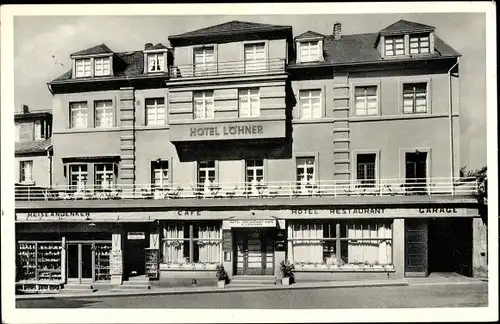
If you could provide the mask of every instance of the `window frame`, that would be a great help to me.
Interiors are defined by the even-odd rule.
[[[214,119],[215,117],[215,91],[213,90],[203,90],[199,91],[193,91],[193,119],[195,120]],[[196,104],[197,100],[202,102],[203,116],[198,116],[197,113]],[[209,110],[207,108],[207,102],[208,102],[211,101],[212,103],[212,108],[211,115],[213,116],[208,117],[207,118]],[[198,97],[196,96],[201,94],[203,96],[196,98]],[[207,96],[207,92],[209,95],[211,92],[211,96]]]
[[[33,122],[34,126],[33,131],[33,136],[35,141],[38,140],[42,140],[46,138],[45,133],[45,121],[40,119],[38,119]],[[39,137],[38,134],[37,127],[39,127]]]
[[[87,101],[77,101],[73,102],[69,102],[69,129],[85,129],[89,128],[89,121],[88,123],[89,115],[89,106]],[[81,127],[77,126],[76,127],[74,122],[73,124],[73,109],[75,109],[79,111],[81,116],[83,109],[85,112],[85,114],[83,119],[85,123],[85,125]],[[79,105],[79,107],[74,107],[74,105]],[[85,107],[81,107],[84,103]]]
[[[95,162],[97,163],[93,163],[93,167],[94,175],[93,184],[95,188],[102,189],[106,189],[113,188],[117,183],[117,164],[114,162]],[[111,179],[111,183],[110,183],[108,188],[108,186],[103,186],[102,183],[107,180]],[[98,184],[98,176],[101,174],[105,175],[104,176],[100,184]],[[103,171],[97,169],[101,166],[105,166]],[[105,174],[111,174],[111,178],[107,178]],[[112,167],[108,171],[106,167],[108,165]]]
[[[406,36],[407,35],[392,35],[388,36],[384,36],[383,50],[384,56],[385,57],[398,57],[402,56],[407,55]],[[397,49],[396,44],[396,40],[402,40],[403,47],[398,49]],[[392,41],[390,49],[387,49],[388,44],[388,40]],[[401,50],[404,52],[401,54],[396,54],[396,50]],[[393,54],[388,54],[388,50],[393,52]]]
[[[86,57],[82,57],[84,58],[75,58],[75,78],[85,78],[92,77],[93,75],[93,69],[92,58]],[[82,62],[83,65],[82,70],[83,74],[79,75],[78,62]],[[86,68],[88,65],[88,75],[86,69]]]
[[[157,158],[159,159],[151,160],[150,163],[150,171],[151,176],[150,181],[152,189],[153,188],[160,188],[169,187],[172,183],[172,166],[171,159],[169,158],[165,159]],[[167,172],[166,182],[162,176],[160,176],[161,181],[162,180],[160,185],[157,185],[155,181],[156,181],[156,174],[157,170],[160,170],[160,175],[162,175],[164,170],[166,170]],[[166,164],[167,168],[165,169],[163,168],[161,164]],[[160,168],[158,168],[154,167],[159,163],[160,164]]]
[[[297,116],[299,120],[316,120],[324,117],[323,100],[324,89],[321,87],[317,88],[311,89],[299,89],[298,94],[298,114]],[[301,102],[304,99],[308,100],[308,105],[310,105],[310,116],[306,118],[303,117],[303,107]],[[319,116],[314,118],[314,112],[312,100],[314,99],[319,99],[319,106],[318,104]],[[319,91],[319,95],[316,97],[311,94],[316,91]],[[308,93],[308,97],[302,97],[302,93],[306,92]]]
[[[34,182],[33,172],[34,162],[33,160],[22,160],[20,161],[19,162],[19,183],[28,184],[33,184]],[[26,178],[26,173],[25,166],[29,166],[30,172],[30,179]]]
[[[101,57],[97,57],[93,58],[93,68],[94,76],[110,76],[111,74],[111,66],[112,62],[111,61],[111,57],[107,56],[103,56]],[[102,65],[101,66],[102,68],[102,72],[98,73],[97,64],[100,61],[102,61]],[[107,72],[104,67],[105,66],[105,62],[107,59]]]
[[[192,61],[193,75],[196,76],[210,75],[214,74],[217,70],[218,65],[217,50],[217,44],[206,44],[204,45],[192,46],[192,58],[191,56]],[[212,62],[207,62],[207,57],[209,57],[206,51],[210,49],[212,50],[213,60]],[[197,54],[202,54],[201,57],[203,57],[203,62],[196,62]],[[201,51],[203,53],[198,53]]]
[[[147,73],[158,73],[165,72],[166,62],[165,51],[160,51],[162,52],[147,52],[145,56],[146,56],[145,61],[147,68]],[[152,67],[150,64],[150,58],[154,56],[154,64]],[[159,59],[161,56],[161,64]],[[154,69],[151,68],[154,67]],[[155,68],[158,67],[158,69]]]
[[[300,59],[299,57],[300,63],[314,62],[318,62],[321,61],[321,41],[319,40],[302,40],[297,42],[299,42],[299,53]],[[317,59],[311,59],[311,53],[313,52],[311,46],[312,43],[316,43],[317,49]],[[307,44],[308,52],[308,56],[304,57],[302,51],[304,47],[305,44]]]
[[[313,155],[311,156],[295,156],[295,168],[297,188],[303,188],[303,183],[306,186],[310,185],[314,185],[318,182],[317,177],[318,171],[316,167],[317,160],[316,162],[317,157]],[[311,168],[313,168],[312,180],[310,181],[306,179],[304,183],[302,181],[298,179],[299,175],[299,169],[303,169],[304,170],[304,174],[307,174],[307,170]],[[307,165],[307,160],[312,160],[313,162],[312,167],[308,164]],[[298,159],[302,159],[306,162],[300,165]]]
[[[73,190],[78,191],[87,190],[87,189],[89,185],[89,164],[87,163],[68,163],[67,165],[68,171],[68,175],[67,179],[68,183],[68,187],[72,189]],[[71,169],[75,167],[78,167],[78,172],[74,172],[77,174],[76,184],[73,184],[73,175],[74,171]],[[85,175],[85,181],[83,187],[81,187],[80,182],[82,175]],[[84,172],[82,171],[82,167],[85,167],[86,171]]]
[[[268,67],[269,56],[268,51],[268,40],[257,40],[255,41],[249,41],[243,42],[242,46],[243,50],[242,55],[243,67],[244,73],[251,73],[267,71]],[[263,45],[263,59],[255,59],[257,52],[255,49],[258,45]],[[249,46],[254,48],[253,52],[254,58],[253,60],[247,60],[247,52],[246,50]],[[251,65],[247,65],[248,62]]]
[[[145,123],[144,121],[145,126],[162,126],[167,124],[167,109],[166,104],[167,100],[163,97],[153,97],[151,98],[145,98],[144,100],[145,114]],[[158,112],[161,108],[159,104],[157,102],[161,100],[163,100],[163,121],[159,120],[158,117]],[[155,119],[154,123],[149,123],[149,109],[152,109],[150,108],[154,108],[154,115]],[[152,106],[147,102],[152,102],[150,101],[154,101],[154,105]]]
[[[381,149],[356,149],[351,151],[352,155],[351,162],[354,167],[352,170],[352,179],[356,180],[356,184],[361,184],[361,182],[358,182],[357,170],[358,160],[358,155],[363,154],[375,154],[375,174],[374,185],[368,188],[377,188],[379,185],[381,180],[380,177],[380,159]]]
[[[101,129],[107,129],[115,127],[115,113],[114,104],[113,100],[109,99],[99,99],[101,100],[96,100],[93,102],[94,114],[94,128]],[[107,115],[110,115],[109,119],[106,119],[110,121],[110,125],[103,125],[101,119],[101,123],[98,127],[98,108],[101,110],[104,108],[102,119],[105,120]],[[96,106],[101,103],[110,103],[110,106],[99,107]],[[105,111],[109,109],[108,113]]]
[[[413,55],[430,54],[431,52],[431,37],[430,33],[412,33],[414,34],[409,34],[409,42],[408,40],[409,48],[409,55]],[[416,53],[412,53],[412,44],[416,42],[412,42],[412,38],[417,38],[417,47],[414,47],[413,49],[417,49],[419,51]],[[427,47],[422,47],[420,43],[423,43],[422,38],[427,38]],[[427,48],[427,52],[422,52],[422,48],[426,48]]]
[[[406,116],[417,116],[428,115],[432,114],[432,79],[429,77],[411,77],[400,80],[399,85],[399,96],[398,100],[399,106],[399,114]],[[404,91],[404,86],[410,84],[417,84],[420,83],[427,83],[426,92],[426,100],[427,112],[420,112],[404,113],[404,101],[403,97]],[[449,100],[451,99],[446,99]]]
[[[381,95],[381,80],[369,82],[361,81],[352,81],[350,84],[350,102],[354,103],[350,109],[351,116],[358,118],[368,118],[381,115],[381,108],[380,110],[382,100]],[[376,89],[376,113],[374,114],[358,115],[356,107],[356,88],[369,88],[374,86]],[[367,101],[365,101],[365,109],[366,113],[368,112]]]
[[[196,161],[196,183],[197,187],[202,189],[205,188],[206,190],[205,182],[207,181],[201,182],[200,179],[200,172],[202,171],[206,174],[204,175],[206,179],[209,179],[210,184],[208,185],[214,184],[218,182],[218,178],[217,167],[218,169],[217,161],[213,160],[199,160],[201,161]],[[201,162],[202,163],[211,163],[209,162],[213,162],[214,166],[200,167]],[[214,176],[212,181],[210,181],[210,174],[209,176],[210,171],[214,171]]]
[[[242,88],[238,89],[238,114],[239,118],[247,118],[260,117],[261,106],[260,93],[260,88],[258,87],[252,87],[250,88]],[[248,112],[246,116],[242,115],[243,106],[241,101],[242,97],[247,99],[247,106]],[[252,101],[251,103],[252,98],[257,98],[257,103],[258,105],[257,109],[257,113],[254,115],[252,115]],[[255,94],[250,93],[253,91],[255,90],[258,92]],[[242,93],[245,92],[247,93]]]

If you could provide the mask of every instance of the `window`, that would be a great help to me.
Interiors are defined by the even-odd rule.
[[[297,158],[296,162],[297,166],[296,165],[297,175],[297,185],[299,190],[306,190],[310,188],[314,184],[315,180],[315,157],[306,157],[304,158]]]
[[[299,95],[299,119],[310,119],[321,118],[322,114],[321,99],[321,90],[300,90]]]
[[[238,94],[239,98],[239,117],[256,117],[260,116],[260,96],[258,87],[251,89],[240,89]]]
[[[27,161],[21,161],[20,164],[20,182],[23,183],[32,183],[33,181],[32,173],[33,167],[33,162],[34,161],[31,160]]]
[[[74,103],[70,103],[70,128],[87,128],[87,118],[88,114],[87,103],[85,102],[78,102]]]
[[[221,263],[221,251],[220,247],[221,243],[220,224],[211,222],[185,222],[183,223],[166,223],[163,227],[163,235],[162,239],[163,243],[162,259],[163,263],[174,264],[197,263]]]
[[[369,86],[367,87],[355,87],[355,108],[357,116],[365,116],[376,115],[378,114],[377,91],[377,86]]]
[[[388,56],[405,55],[404,36],[400,36],[388,37],[386,35],[385,40],[385,55]]]
[[[115,176],[114,178],[115,172],[115,165],[112,163],[104,163],[102,164],[96,164],[95,167],[95,183],[96,187],[104,189],[108,189],[113,187]]]
[[[427,83],[416,83],[414,84],[403,84],[403,113],[427,113]]]
[[[262,159],[255,159],[253,160],[246,160],[246,178],[247,190],[254,194],[258,194],[257,185],[263,184],[264,178],[264,163]]]
[[[16,142],[19,142],[20,140],[20,131],[21,125],[17,124],[15,126],[15,138]]]
[[[91,75],[91,59],[89,58],[87,59],[76,59],[75,62],[75,76],[78,77],[90,77]]]
[[[75,165],[70,165],[69,170],[70,172],[69,183],[72,188],[72,190],[81,191],[86,189],[88,178],[88,174],[87,165],[85,164],[73,164]]]
[[[213,91],[203,91],[199,92],[194,92],[194,119],[205,119],[214,118],[214,100]]]
[[[320,57],[320,50],[319,41],[311,41],[307,42],[300,42],[300,62],[312,62],[319,61]]]
[[[151,162],[151,169],[152,171],[151,182],[154,187],[163,187],[167,185],[168,185],[169,179],[169,168],[168,161],[162,160],[159,160]]]
[[[44,125],[45,124],[43,121],[39,120],[35,120],[34,123],[35,128],[34,131],[34,139],[36,140],[40,140],[45,138]]]
[[[164,98],[156,98],[152,99],[146,99],[146,125],[165,125],[165,103]]]
[[[96,101],[95,104],[95,127],[98,128],[108,128],[113,127],[113,107],[112,102],[111,100],[108,100],[104,101]]]
[[[193,52],[194,58],[194,75],[204,75],[211,74],[215,73],[216,69],[215,51],[213,46],[208,46],[206,47],[195,48]]]
[[[97,76],[106,76],[110,75],[110,58],[108,57],[103,57],[101,58],[95,58],[94,61],[94,75]]]
[[[370,153],[372,154],[357,154],[357,179],[360,184],[364,187],[374,187],[375,185],[376,174],[375,170],[376,166],[376,154]]]
[[[202,161],[198,162],[198,187],[200,188],[204,188],[206,189],[215,182],[215,161]]]
[[[148,67],[148,72],[164,72],[164,53],[153,53],[147,55]]]
[[[366,221],[323,222],[291,222],[288,228],[289,246],[289,258],[295,263],[320,264],[341,266],[346,265],[392,265],[392,223],[388,221],[376,220]],[[338,252],[337,246],[341,246]]]
[[[262,71],[266,69],[266,62],[265,43],[260,43],[258,44],[245,44],[244,49],[244,56],[245,72],[253,72]]]
[[[429,53],[430,49],[429,34],[417,34],[415,35],[410,35],[410,54],[416,54]]]

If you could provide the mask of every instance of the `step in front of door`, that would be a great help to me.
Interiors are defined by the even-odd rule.
[[[264,286],[275,285],[276,283],[276,278],[273,276],[260,276],[256,275],[244,276],[240,275],[238,276],[234,276],[231,280],[229,284],[231,286]]]
[[[93,285],[91,284],[83,284],[71,283],[69,284],[65,284],[61,292],[66,293],[82,293],[95,292],[99,290]]]

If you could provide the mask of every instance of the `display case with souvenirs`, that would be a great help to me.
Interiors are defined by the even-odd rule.
[[[95,243],[95,281],[107,281],[111,280],[110,267],[110,256],[112,247],[111,243]]]
[[[146,248],[145,251],[146,260],[145,267],[145,276],[151,279],[158,279],[159,277],[159,261],[160,256],[159,255],[159,249],[155,248]]]

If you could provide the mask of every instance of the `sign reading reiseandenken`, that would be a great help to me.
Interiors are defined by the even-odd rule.
[[[231,126],[226,125],[224,126],[198,127],[190,127],[190,137],[204,137],[242,135],[256,135],[264,133],[264,125],[247,125]]]
[[[29,212],[31,213],[27,213],[27,219],[34,218],[40,219],[41,218],[83,218],[90,217],[90,212]]]

